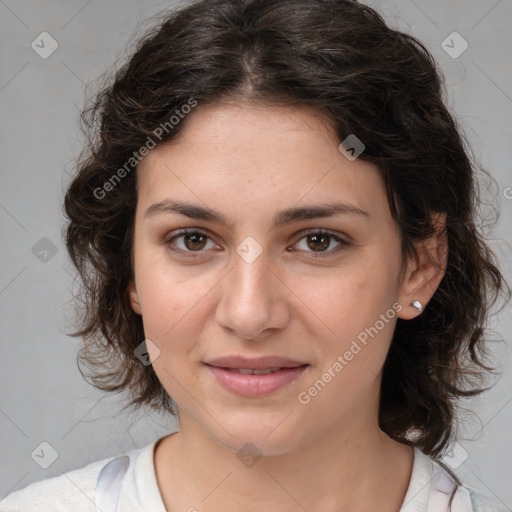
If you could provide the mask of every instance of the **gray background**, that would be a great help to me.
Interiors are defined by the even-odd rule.
[[[148,443],[178,427],[173,418],[157,415],[119,413],[123,397],[103,395],[83,381],[75,363],[80,340],[66,336],[71,330],[73,272],[61,240],[61,203],[81,142],[77,120],[86,89],[132,45],[140,33],[151,25],[148,18],[175,3],[154,1],[0,0],[1,50],[0,100],[1,124],[0,222],[2,235],[0,258],[0,308],[2,356],[0,360],[0,497],[29,484]],[[511,231],[512,197],[511,150],[512,86],[510,55],[512,48],[512,2],[508,0],[428,0],[366,1],[383,15],[390,25],[417,36],[431,50],[447,76],[446,102],[458,118],[478,161],[496,178],[487,213],[500,206],[501,215],[490,242],[500,259],[507,278],[511,279]],[[495,338],[507,338],[507,345],[496,343],[496,352],[503,365],[503,375],[491,392],[464,404],[478,415],[465,414],[466,422],[453,455],[466,460],[448,459],[463,482],[484,492],[497,501],[512,506],[511,466],[512,378],[509,305],[490,324],[496,331]],[[30,46],[45,30],[58,42],[57,50],[44,60]],[[449,56],[441,45],[454,30],[470,44],[467,50],[457,58]],[[59,456],[46,470],[40,467],[30,455],[46,440]],[[46,458],[52,451],[43,447]]]

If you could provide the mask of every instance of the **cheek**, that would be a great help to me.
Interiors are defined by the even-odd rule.
[[[319,326],[316,331],[317,335],[318,365],[313,376],[301,391],[300,400],[310,400],[312,405],[320,410],[330,410],[334,416],[339,417],[351,410],[355,411],[364,398],[376,385],[388,352],[397,316],[396,310],[392,306],[396,299],[392,279],[383,279],[383,269],[370,266],[366,266],[360,271],[344,271],[325,280],[322,294],[317,286],[308,291],[306,303],[315,314],[315,323]],[[338,404],[337,412],[332,410],[332,403]],[[304,284],[303,294],[310,289]],[[317,321],[317,317],[323,321]]]
[[[322,321],[327,332],[334,336],[354,334],[354,329],[363,328],[370,322],[372,323],[392,305],[394,294],[394,288],[390,279],[383,278],[383,269],[371,265],[359,268],[348,268],[338,269],[322,277],[316,276],[301,279],[296,289],[297,293],[315,316]]]
[[[189,280],[185,281],[167,280],[160,276],[146,282],[142,296],[143,309],[142,313],[145,331],[148,337],[153,336],[159,345],[166,345],[172,341],[181,339],[185,333],[189,334],[202,323],[198,320],[202,310],[201,303],[207,292],[206,286]]]
[[[396,297],[396,287],[393,277],[393,270],[388,268],[376,258],[367,257],[358,259],[359,263],[339,269],[320,279],[317,277],[303,278],[300,282],[297,292],[307,306],[319,338],[325,341],[318,344],[319,349],[324,352],[325,359],[324,364],[328,366],[334,362],[337,356],[346,354],[350,361],[359,361],[354,366],[363,364],[377,370],[385,358],[396,322],[396,311],[392,307]]]
[[[196,338],[195,333],[204,324],[202,317],[206,312],[208,294],[215,285],[216,280],[213,275],[202,274],[201,276],[195,275],[193,267],[184,268],[179,271],[163,258],[149,260],[143,265],[144,259],[140,259],[140,266],[136,270],[138,295],[142,305],[142,315],[145,333],[146,337],[155,341],[159,348],[164,352],[173,348],[177,350],[185,344],[187,340]]]
[[[201,311],[201,299],[205,293],[204,287],[192,279],[171,275],[156,264],[139,273],[141,285],[139,293],[143,307],[142,314],[145,335],[156,345],[154,358],[149,350],[153,367],[158,379],[169,394],[179,403],[187,399],[186,394],[182,396],[183,389],[180,384],[187,378],[193,378],[190,373],[196,370],[186,363],[195,340],[199,338],[198,330],[202,323],[198,317]]]

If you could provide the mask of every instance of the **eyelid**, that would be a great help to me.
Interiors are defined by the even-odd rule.
[[[337,239],[342,242],[347,243],[353,243],[350,237],[344,233],[329,229],[325,228],[308,228],[301,231],[296,234],[302,236],[299,240],[303,237],[309,234],[326,234],[332,237]]]

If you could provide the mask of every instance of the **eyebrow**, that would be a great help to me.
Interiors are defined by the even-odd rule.
[[[337,202],[318,205],[308,205],[301,207],[294,207],[283,210],[277,213],[274,218],[273,227],[275,228],[301,220],[330,217],[338,215],[355,215],[370,218],[369,212],[347,202]],[[148,218],[163,213],[176,213],[193,219],[217,222],[222,225],[232,227],[232,225],[224,215],[209,208],[184,202],[168,200],[165,200],[154,204],[147,208],[143,217]]]

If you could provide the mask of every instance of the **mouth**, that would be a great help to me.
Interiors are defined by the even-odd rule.
[[[244,367],[217,366],[217,364],[205,363],[206,367],[214,377],[218,384],[230,392],[239,396],[250,398],[265,396],[274,393],[292,383],[299,378],[310,364],[287,361],[287,366],[255,367],[257,368],[246,367],[249,363],[246,361],[243,365]],[[260,359],[259,366],[263,365]]]

